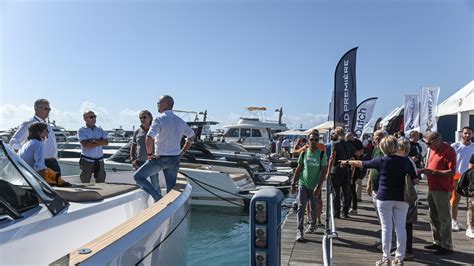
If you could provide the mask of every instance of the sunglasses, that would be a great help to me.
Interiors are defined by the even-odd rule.
[[[319,141],[319,138],[311,138],[310,141],[317,142]]]
[[[94,119],[98,116],[94,115],[92,115],[87,118],[91,119]]]
[[[47,111],[51,111],[51,108],[47,107],[43,108],[42,109],[42,110]]]
[[[139,119],[146,119],[148,117],[144,116],[140,116]]]

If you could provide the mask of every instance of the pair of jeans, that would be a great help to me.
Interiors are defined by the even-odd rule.
[[[151,175],[150,178],[151,183],[155,189],[160,190],[159,178],[159,174],[154,174],[156,175]],[[138,160],[136,161],[137,165],[141,167],[146,161],[138,161]]]
[[[152,196],[155,202],[162,198],[161,192],[159,186],[156,188],[146,179],[154,175],[158,175],[160,171],[163,171],[165,177],[167,192],[168,192],[173,188],[176,183],[177,175],[179,168],[180,156],[178,155],[176,156],[161,156],[147,161],[135,172],[133,176],[138,185],[144,190]]]
[[[393,225],[395,226],[396,237],[397,241],[397,248],[395,256],[399,260],[403,261],[404,256],[406,251],[406,243],[407,239],[406,228],[406,218],[409,205],[405,201],[381,200],[377,200],[377,208],[379,212],[381,224],[382,232],[382,241],[383,259],[389,259],[392,239],[392,235]]]
[[[297,225],[298,225],[297,229],[303,234],[304,218],[306,206],[308,201],[310,202],[311,210],[311,226],[315,226],[316,225],[318,209],[322,206],[318,206],[316,197],[314,196],[313,195],[313,190],[300,185],[298,189],[298,197],[297,195],[298,200],[297,221]]]

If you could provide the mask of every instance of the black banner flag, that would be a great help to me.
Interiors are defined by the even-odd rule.
[[[354,114],[357,106],[356,91],[356,55],[358,47],[355,47],[342,56],[335,70],[335,76],[333,101],[334,113],[334,124],[343,124],[345,132],[351,131],[352,127]]]

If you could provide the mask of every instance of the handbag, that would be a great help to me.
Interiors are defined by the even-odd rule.
[[[415,203],[417,200],[417,193],[415,188],[412,182],[411,177],[409,174],[405,175],[404,197],[404,202],[407,202],[410,206],[415,204]]]

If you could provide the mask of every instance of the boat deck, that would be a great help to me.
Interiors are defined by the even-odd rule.
[[[362,201],[358,205],[358,214],[348,219],[336,219],[335,221],[338,238],[333,240],[333,265],[348,264],[374,265],[376,261],[380,259],[382,252],[376,248],[375,243],[380,237],[380,226],[377,220],[373,204],[364,188]],[[432,251],[424,249],[423,246],[430,244],[432,239],[426,198],[427,194],[427,184],[423,182],[418,187],[421,204],[418,210],[418,221],[413,224],[413,246],[414,260],[405,262],[406,265],[433,264],[470,264],[474,264],[474,239],[470,239],[465,235],[466,223],[466,199],[462,198],[460,204],[458,218],[461,230],[452,234],[455,253],[448,256],[435,256]],[[305,242],[296,242],[296,213],[290,213],[282,229],[281,252],[281,265],[306,265],[323,264],[322,240],[324,233],[324,228],[320,228],[313,234],[305,234]],[[325,216],[323,212],[322,218],[324,223]]]

